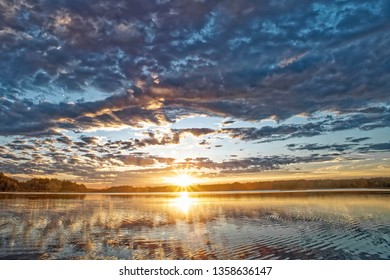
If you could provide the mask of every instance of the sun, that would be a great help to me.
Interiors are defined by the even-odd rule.
[[[180,175],[167,179],[173,184],[182,187],[187,187],[195,183],[196,182],[195,178],[194,178],[187,174],[178,174]]]
[[[172,170],[176,173],[176,176],[165,178],[166,181],[171,184],[179,187],[182,188],[182,191],[186,191],[189,187],[194,185],[200,182],[201,181],[199,178],[192,176],[192,172],[189,168],[186,168],[182,169],[176,169]]]

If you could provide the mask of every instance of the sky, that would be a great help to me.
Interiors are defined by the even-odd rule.
[[[187,173],[199,184],[272,180],[377,177],[390,175],[390,2],[386,0],[359,1],[237,0],[135,0],[123,1],[101,0],[0,0],[0,171],[18,179],[41,177],[66,179],[97,187],[116,185],[155,186],[170,183],[170,178]]]

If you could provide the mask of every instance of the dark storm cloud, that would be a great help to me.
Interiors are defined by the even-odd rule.
[[[54,133],[57,127],[81,130],[86,127],[127,124],[136,126],[145,119],[158,124],[173,109],[181,108],[188,111],[252,120],[258,120],[272,116],[282,120],[300,113],[311,113],[324,110],[336,110],[340,113],[355,112],[371,103],[388,102],[388,89],[390,85],[390,68],[389,53],[390,37],[389,4],[386,0],[368,1],[238,1],[135,1],[115,2],[106,0],[90,1],[70,1],[44,0],[30,3],[26,1],[0,1],[0,40],[2,44],[0,55],[1,135],[45,133]],[[111,108],[112,96],[100,101],[69,104],[58,97],[58,103],[49,103],[45,97],[64,92],[79,92],[81,100],[86,90],[92,87],[109,94],[133,89],[134,96],[113,113],[94,114],[98,111]],[[28,90],[42,93],[44,103],[38,105],[35,100],[28,100]],[[142,102],[135,102],[142,95]],[[73,121],[64,122],[67,117]]]

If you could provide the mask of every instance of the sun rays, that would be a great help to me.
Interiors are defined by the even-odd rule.
[[[175,170],[176,174],[176,176],[168,178],[166,178],[166,181],[169,183],[182,188],[183,190],[187,190],[187,188],[199,182],[199,179],[193,176],[189,170],[188,169],[184,169],[182,170]]]

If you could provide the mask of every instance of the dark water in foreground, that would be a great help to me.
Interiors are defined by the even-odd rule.
[[[390,195],[385,194],[291,195],[205,195],[197,197],[182,195],[99,195],[95,194],[81,195],[10,195],[0,194],[0,259],[390,259]]]

